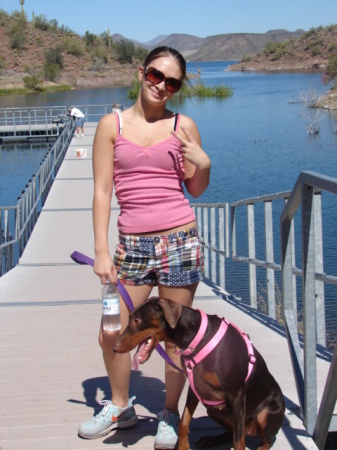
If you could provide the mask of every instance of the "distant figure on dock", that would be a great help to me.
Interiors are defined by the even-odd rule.
[[[78,108],[70,107],[69,106],[68,111],[68,112],[71,117],[76,119],[75,125],[76,125],[75,137],[79,138],[80,137],[84,137],[84,129],[85,115]],[[80,135],[80,131],[81,129],[81,133]]]

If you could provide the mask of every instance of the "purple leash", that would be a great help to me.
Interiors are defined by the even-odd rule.
[[[88,265],[93,267],[94,263],[93,259],[75,250],[70,256],[76,263],[83,265]],[[125,302],[129,309],[132,311],[134,310],[134,306],[130,297],[127,291],[122,283],[117,279],[117,286],[118,290]],[[178,371],[183,372],[171,359],[161,345],[157,343],[156,350],[163,358],[167,362]]]

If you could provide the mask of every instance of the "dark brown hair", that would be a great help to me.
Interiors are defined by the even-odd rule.
[[[143,67],[145,68],[149,66],[151,62],[158,58],[165,56],[171,56],[175,58],[181,70],[182,74],[182,81],[183,81],[187,80],[186,67],[186,62],[184,58],[179,51],[176,50],[170,47],[165,46],[161,46],[153,49],[147,56],[144,62]]]

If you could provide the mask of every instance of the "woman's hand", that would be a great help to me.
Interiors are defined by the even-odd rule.
[[[198,130],[194,122],[189,119],[188,125],[189,129],[185,126],[181,125],[180,128],[186,136],[184,137],[173,130],[171,133],[181,142],[181,150],[184,161],[185,176],[184,183],[187,190],[194,198],[199,197],[206,189],[209,183],[210,171],[211,162],[207,154],[202,148]]]
[[[181,143],[181,148],[182,154],[185,159],[200,169],[209,168],[210,164],[209,158],[202,148],[201,148],[200,144],[187,129],[182,126],[180,128],[185,134],[186,138],[183,137],[176,132],[171,130],[171,132]]]
[[[117,284],[117,273],[115,265],[112,259],[108,253],[103,255],[96,255],[94,263],[93,271],[94,269],[95,274],[99,276],[101,280],[101,284],[106,285],[108,280],[112,284]]]

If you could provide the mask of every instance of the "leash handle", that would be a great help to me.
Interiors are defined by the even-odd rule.
[[[79,252],[75,251],[70,255],[75,262],[80,264],[83,265],[89,265],[93,267],[94,263],[93,259]],[[131,311],[135,310],[134,309],[134,306],[131,299],[122,283],[118,279],[117,281],[117,287],[125,302]]]
[[[79,264],[84,265],[88,265],[93,267],[94,263],[93,259],[75,250],[70,256],[72,260]],[[118,278],[117,283],[117,287],[119,292],[123,298],[125,302],[131,311],[134,311],[134,306],[130,297],[127,291]],[[156,347],[156,351],[162,356],[164,360],[170,364],[173,367],[180,372],[183,372],[171,359],[166,352],[158,342]]]

